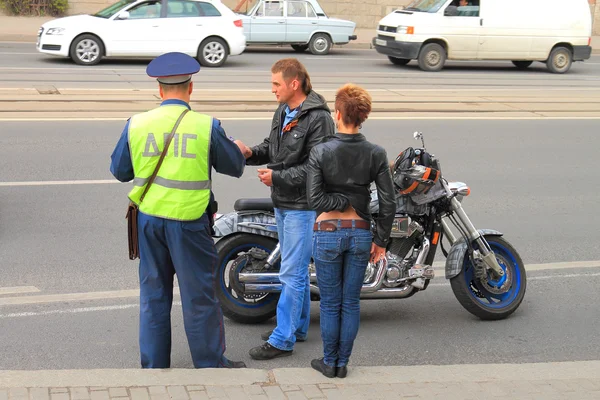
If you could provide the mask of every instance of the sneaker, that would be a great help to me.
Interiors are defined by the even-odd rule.
[[[336,368],[331,366],[326,365],[323,358],[319,358],[321,359],[312,359],[311,364],[312,368],[320,372],[325,376],[329,378],[334,378],[336,375]]]
[[[289,356],[292,354],[293,350],[286,351],[278,349],[271,345],[271,344],[267,342],[261,346],[253,348],[249,351],[249,355],[256,360],[269,360],[275,358]]]
[[[261,339],[264,341],[268,341],[270,337],[273,332],[273,330],[269,330],[271,331],[265,332],[262,334],[261,335]],[[296,337],[296,342],[305,342],[306,340],[306,338],[302,338]]]

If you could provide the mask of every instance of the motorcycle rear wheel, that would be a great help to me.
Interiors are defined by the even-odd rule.
[[[254,248],[258,248],[269,253],[276,247],[277,241],[263,236],[242,233],[230,236],[219,240],[216,244],[218,256],[217,267],[217,296],[220,302],[223,313],[226,317],[236,322],[246,324],[257,324],[268,320],[275,316],[279,297],[279,293],[272,293],[261,295],[244,296],[243,293],[238,293],[234,288],[238,286],[229,282],[232,263],[236,258]]]
[[[482,282],[475,277],[475,270],[469,257],[465,254],[462,272],[450,280],[452,289],[459,303],[469,312],[483,320],[499,320],[508,317],[518,308],[523,300],[526,290],[526,273],[523,262],[517,252],[508,241],[498,236],[486,236],[486,240],[495,254],[498,262],[505,272],[504,276],[499,279],[494,279],[488,274],[486,282]]]

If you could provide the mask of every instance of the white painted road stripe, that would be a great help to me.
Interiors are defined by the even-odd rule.
[[[581,116],[577,115],[573,116],[524,116],[520,117],[508,116],[473,116],[471,114],[464,116],[370,116],[368,120],[463,120],[599,120],[600,116]],[[125,122],[128,117],[112,117],[100,118],[86,117],[44,118],[33,118],[0,118],[0,122],[80,122],[87,122],[116,121]],[[272,121],[272,116],[267,117],[230,117],[218,118],[222,121]]]
[[[39,186],[62,185],[73,185],[96,184],[107,184],[122,183],[116,180],[67,180],[63,181],[31,181],[9,182],[0,182],[0,187],[5,187],[28,186]]]
[[[0,298],[0,306],[13,306],[33,304],[58,303],[63,302],[100,300],[130,298],[139,297],[139,289],[132,289],[128,290],[80,293],[73,293],[12,297]],[[600,267],[600,261],[589,261],[591,262],[568,263],[535,264],[533,270],[537,271],[546,270],[587,268]],[[594,273],[586,274],[577,273],[573,274],[557,274],[553,275],[529,277],[529,281],[552,279],[588,277],[593,277],[600,276],[600,273]],[[428,286],[443,286],[448,285],[448,283],[435,283]],[[174,294],[179,296],[179,287],[174,287]],[[438,274],[437,279],[443,279],[443,274]],[[529,271],[529,267],[525,268]]]
[[[18,287],[0,287],[0,295],[16,294],[29,293],[36,293],[41,291],[36,287],[32,286],[20,286]]]
[[[104,311],[116,311],[130,309],[135,308],[139,308],[139,304],[127,304],[123,305],[106,306],[94,307],[85,307],[70,309],[53,310],[37,312],[24,312],[20,313],[0,314],[0,319],[13,318],[25,317],[38,316],[43,316],[61,314],[71,314],[91,312]],[[177,301],[173,301],[173,305],[177,306],[181,306],[181,302]]]
[[[527,277],[527,281],[549,280],[554,279],[568,279],[586,277],[600,277],[600,273],[591,273],[589,274],[576,274],[554,275]],[[450,286],[449,281],[444,283],[434,283],[428,285],[430,286],[438,287],[445,286]]]
[[[106,300],[111,299],[134,298],[139,296],[139,289],[129,289],[131,290],[108,291],[80,293],[70,293],[46,295],[40,295],[13,297],[0,298],[0,306],[22,305],[31,304],[39,304],[63,302],[80,301]],[[179,294],[179,288],[175,286],[174,291],[175,296]]]
[[[43,316],[51,315],[70,314],[104,311],[117,311],[136,308],[139,308],[139,304],[126,304],[124,305],[101,306],[93,307],[82,307],[70,309],[64,309],[35,312],[22,312],[16,313],[0,314],[0,319]],[[600,273],[593,273],[589,274],[578,274],[556,275],[529,277],[527,281],[532,281],[556,279],[566,279],[586,277],[596,277],[600,276]],[[447,281],[446,283],[438,283],[430,284],[429,287],[446,287],[450,285]],[[181,306],[181,301],[174,301],[173,305]]]

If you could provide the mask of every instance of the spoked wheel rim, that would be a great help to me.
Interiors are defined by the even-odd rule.
[[[203,52],[203,58],[208,62],[212,64],[218,64],[224,59],[225,55],[225,48],[221,43],[217,42],[210,42],[204,47]]]
[[[76,49],[76,54],[79,60],[85,63],[90,63],[95,61],[100,55],[100,46],[94,40],[88,39],[84,39],[77,44]]]

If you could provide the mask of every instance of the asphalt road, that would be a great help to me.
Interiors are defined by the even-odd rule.
[[[0,259],[3,265],[2,286],[34,285],[46,293],[63,293],[136,288],[135,265],[127,260],[125,211],[130,184],[47,185],[48,181],[114,180],[109,171],[110,155],[124,125],[116,122],[0,123],[0,182],[4,182],[0,188]],[[464,200],[465,209],[477,228],[493,228],[504,232],[508,240],[516,245],[526,263],[542,263],[585,260],[600,260],[596,237],[600,216],[594,211],[600,201],[600,193],[593,183],[597,177],[596,156],[600,140],[596,133],[596,120],[512,121],[367,121],[363,130],[373,141],[384,146],[391,159],[407,146],[419,145],[411,136],[416,129],[424,132],[427,146],[441,161],[443,172],[448,179],[466,182],[472,189],[472,195]],[[237,197],[267,197],[270,191],[257,180],[255,167],[248,167],[240,180],[215,174],[214,190],[223,213],[230,211]],[[269,121],[224,121],[223,125],[229,134],[249,144],[259,143],[268,131]]]
[[[250,48],[243,55],[231,57],[223,67],[216,69],[205,68],[194,78],[199,87],[221,89],[270,89],[270,66],[277,60],[284,57],[297,57],[305,64],[311,75],[314,85],[322,89],[335,88],[349,81],[366,86],[371,89],[379,88],[390,89],[468,89],[529,88],[533,90],[542,90],[550,87],[594,90],[600,86],[600,56],[595,56],[583,63],[575,63],[571,71],[564,75],[555,75],[548,72],[544,64],[536,63],[525,71],[519,71],[509,62],[450,62],[441,73],[426,73],[418,69],[416,62],[411,62],[408,66],[402,67],[392,65],[387,58],[373,50],[334,49],[328,56],[314,56],[308,53],[300,55],[287,47],[277,48]],[[38,53],[33,44],[0,42],[0,88],[44,87],[53,86],[60,88],[155,88],[155,82],[144,74],[148,60],[107,60],[96,66],[90,67],[79,66],[68,60]]]
[[[138,366],[137,339],[138,308],[136,298],[83,300],[53,302],[42,296],[37,304],[23,304],[33,297],[56,294],[64,301],[69,294],[137,289],[137,263],[127,260],[125,208],[129,184],[69,184],[65,181],[110,180],[109,157],[124,124],[115,122],[0,122],[0,288],[33,286],[40,292],[8,295],[16,304],[2,305],[7,296],[0,296],[0,369],[126,368]],[[362,130],[371,140],[384,146],[391,158],[408,146],[416,145],[411,132],[423,130],[428,148],[440,158],[444,176],[468,183],[473,191],[463,204],[476,227],[499,229],[519,251],[526,265],[600,259],[600,249],[597,245],[599,192],[594,184],[598,177],[596,161],[600,141],[595,120],[509,121],[486,120],[390,121],[368,121]],[[402,301],[364,301],[361,330],[352,362],[356,365],[391,365],[584,360],[600,358],[599,337],[600,325],[595,297],[600,279],[600,268],[561,269],[533,271],[525,301],[516,314],[505,322],[483,323],[464,311],[441,276],[426,292]],[[268,189],[259,183],[254,167],[248,167],[241,180],[216,175],[214,188],[223,212],[231,211],[235,198],[268,196]],[[272,326],[243,326],[226,320],[228,356],[249,361],[247,352],[251,346],[260,344],[259,334]],[[305,366],[321,351],[318,329],[318,303],[314,303],[310,341],[297,346],[297,356],[268,363],[248,362],[252,367]],[[268,131],[269,121],[223,121],[226,132],[251,144],[259,142]],[[179,306],[174,307],[173,367],[191,367]]]
[[[0,295],[0,369],[136,368],[139,364],[137,343],[138,311],[136,296],[112,299],[83,300],[54,302],[42,297],[37,304],[25,304],[28,299],[56,294],[63,300],[69,294],[137,289],[137,263],[127,260],[125,208],[129,184],[51,184],[82,180],[112,180],[109,170],[110,154],[124,124],[116,122],[71,122],[0,122],[0,288],[35,286],[39,293]],[[600,259],[597,235],[600,217],[595,210],[600,202],[596,161],[600,141],[595,120],[511,121],[479,120],[399,121],[376,120],[365,123],[363,131],[371,140],[384,146],[391,158],[408,146],[416,145],[411,132],[423,130],[428,148],[440,158],[445,177],[467,182],[473,191],[463,204],[476,227],[499,229],[518,248],[526,265]],[[528,291],[521,308],[508,320],[489,324],[478,320],[461,308],[443,277],[438,277],[426,292],[402,301],[365,301],[362,306],[362,325],[352,361],[353,365],[393,365],[556,361],[600,359],[599,337],[600,325],[595,297],[600,279],[600,268],[562,269],[530,271]],[[321,350],[318,323],[318,303],[313,303],[310,341],[298,345],[295,356],[270,362],[252,362],[247,354],[250,347],[261,343],[258,334],[271,327],[271,323],[255,326],[240,325],[226,319],[228,357],[245,360],[250,367],[306,367]],[[216,175],[214,188],[223,212],[231,211],[235,198],[268,196],[268,190],[258,181],[254,167],[248,167],[240,180]],[[223,121],[226,132],[251,144],[258,143],[268,131],[269,121]],[[180,305],[173,308],[174,337],[172,367],[192,367],[183,328]],[[1,305],[7,297],[18,298],[14,305]]]

